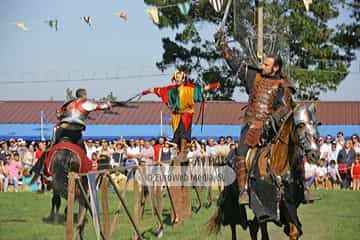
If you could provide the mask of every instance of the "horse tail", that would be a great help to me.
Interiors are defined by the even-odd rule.
[[[221,227],[221,211],[222,211],[221,207],[217,207],[217,208],[215,212],[208,222],[207,225],[207,231],[208,235],[216,235],[220,233]]]
[[[52,182],[52,186],[55,192],[56,192],[66,199],[67,195],[68,173],[71,171],[75,172],[79,172],[80,168],[80,160],[78,156],[73,152],[67,149],[58,149],[52,157],[51,162]]]

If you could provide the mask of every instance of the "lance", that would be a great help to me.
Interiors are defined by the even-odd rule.
[[[221,25],[220,23],[220,27],[218,31],[218,32],[225,31],[225,26],[227,18],[229,14],[230,7],[232,2],[232,0],[228,0],[225,10],[222,20]],[[220,39],[216,42],[216,45],[218,45],[218,42]]]

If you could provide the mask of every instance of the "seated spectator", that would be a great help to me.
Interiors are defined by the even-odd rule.
[[[5,180],[7,177],[7,173],[4,165],[4,161],[2,160],[0,160],[0,192],[4,191],[4,184]]]
[[[16,142],[14,138],[12,138],[9,140],[10,146],[9,147],[9,151],[14,152],[18,151],[17,150],[17,146]]]
[[[29,145],[29,147],[25,153],[22,159],[23,170],[22,172],[23,178],[22,176],[22,181],[24,184],[28,184],[27,187],[28,190],[33,192],[37,192],[39,189],[39,184],[40,183],[36,182],[30,185],[31,179],[32,181],[33,176],[34,175],[30,174],[30,170],[35,163],[36,162],[34,149],[33,145]]]
[[[357,154],[354,163],[352,164],[351,171],[351,176],[353,183],[353,190],[358,191],[360,190],[360,154]]]
[[[305,175],[306,187],[309,188],[315,183],[315,178],[316,170],[317,166],[314,164],[310,164],[305,158],[304,165]]]
[[[226,145],[231,146],[229,145],[234,144],[233,139],[231,136],[227,136],[226,139]]]
[[[136,145],[135,139],[130,139],[129,142],[127,149],[126,148],[127,156],[126,167],[130,167],[136,165],[138,165],[138,158],[140,154],[140,149]],[[135,177],[134,176],[135,171],[129,171],[128,179],[129,178]]]
[[[360,154],[360,147],[359,136],[357,134],[353,134],[351,137],[352,142],[353,146],[354,149],[356,153]]]
[[[8,147],[6,141],[0,141],[0,161],[3,161],[4,164],[6,164],[6,156],[8,149]]]
[[[338,149],[337,146],[337,144],[334,140],[331,145],[331,148],[330,153],[329,151],[327,158],[328,156],[327,163],[326,162],[325,166],[328,166],[330,160],[334,160],[336,162],[338,155],[338,154],[341,149],[342,148]]]
[[[321,185],[326,188],[327,188],[327,170],[325,166],[324,165],[325,159],[320,159],[319,164],[316,169],[315,172],[315,189],[318,189],[320,185]]]
[[[217,144],[215,148],[216,154],[216,156],[223,158],[225,158],[228,154],[230,150],[230,146],[225,144],[225,139],[224,137],[220,137],[219,139],[219,143]]]
[[[4,186],[4,192],[7,192],[8,190],[8,184],[13,184],[15,187],[14,191],[17,192],[18,192],[19,188],[19,180],[20,176],[19,174],[21,170],[21,164],[20,162],[19,155],[16,151],[14,154],[10,156],[9,162],[5,165],[5,169],[7,174],[7,178],[5,179]]]
[[[140,152],[139,156],[144,163],[146,165],[150,165],[153,163],[154,151],[153,147],[150,142],[151,141],[147,140],[140,139]],[[141,142],[144,141],[144,143]]]
[[[336,137],[337,149],[342,149],[345,143],[344,133],[340,131],[341,132],[338,132]]]
[[[87,154],[87,156],[90,160],[92,155],[97,150],[92,139],[88,139],[87,141],[84,141]]]
[[[328,179],[330,183],[330,187],[333,189],[337,189],[337,185],[338,186],[340,187],[340,183],[342,183],[342,180],[339,172],[336,166],[336,161],[334,160],[330,160],[330,163],[327,170]]]
[[[127,157],[126,156],[126,149],[124,144],[119,142],[115,144],[115,148],[113,154],[112,153],[113,166],[120,167],[121,167],[125,166],[125,162]]]

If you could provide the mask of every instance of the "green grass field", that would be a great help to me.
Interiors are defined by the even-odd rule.
[[[346,191],[321,191],[316,193],[321,194],[322,200],[313,204],[303,205],[299,207],[300,218],[302,222],[304,234],[301,239],[312,240],[356,240],[360,239],[360,192]],[[27,239],[25,240],[38,239],[64,239],[65,235],[65,222],[55,225],[44,222],[43,218],[49,215],[50,205],[51,193],[40,194],[23,192],[25,193],[0,193],[0,239],[4,240]],[[223,228],[221,235],[208,237],[205,228],[206,223],[215,210],[215,203],[210,209],[202,208],[198,214],[193,214],[193,217],[184,223],[173,226],[166,224],[163,239],[192,239],[196,240],[209,239],[230,239],[230,234],[229,227]],[[125,218],[124,212],[122,209],[120,222],[117,229],[113,235],[112,239],[131,239],[131,234],[132,230],[128,219]],[[141,227],[146,239],[157,239],[151,232],[155,222],[155,218],[153,218],[149,206],[148,201]],[[271,239],[289,239],[283,234],[282,229],[270,223],[270,228],[269,228]],[[91,225],[92,221],[90,217],[86,227],[85,239],[95,239],[95,234]],[[117,204],[115,196],[112,192],[110,198],[111,217],[113,217],[115,208]],[[238,227],[238,239],[249,239],[249,234]],[[168,218],[170,213],[169,204],[166,197],[165,204],[164,219]],[[131,201],[132,197],[130,191],[127,195],[128,205],[132,209]],[[60,212],[62,212],[65,204],[64,201]],[[193,205],[197,204],[194,197]]]

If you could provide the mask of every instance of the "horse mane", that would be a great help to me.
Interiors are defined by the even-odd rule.
[[[283,123],[276,136],[273,144],[271,144],[271,147],[265,147],[258,149],[259,153],[258,157],[259,157],[258,165],[260,176],[267,176],[269,173],[269,164],[272,172],[278,176],[283,176],[291,168],[293,164],[298,158],[299,152],[297,146],[294,127],[293,114],[290,114]]]

